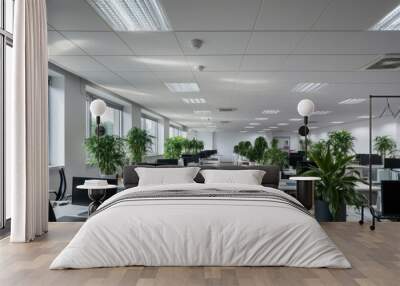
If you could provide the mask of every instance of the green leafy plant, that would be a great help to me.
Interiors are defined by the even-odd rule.
[[[374,140],[374,149],[384,158],[389,157],[387,156],[393,157],[396,151],[396,146],[397,148],[395,141],[389,136],[376,136]]]
[[[264,137],[260,136],[261,137],[255,138],[254,147],[250,141],[242,141],[237,144],[239,145],[234,146],[234,153],[238,154],[243,157],[245,157],[251,162],[253,162],[262,163],[263,159],[263,155],[268,145]]]
[[[134,163],[139,163],[143,161],[143,158],[147,151],[149,150],[152,143],[153,136],[152,136],[145,130],[135,127],[131,129],[130,129],[127,135],[126,139],[130,160]]]
[[[191,139],[193,140],[185,139],[185,141],[183,143],[183,153],[187,154],[191,154],[193,155],[197,154],[204,149],[204,145],[203,141],[199,140],[198,140],[195,138]]]
[[[350,154],[350,153],[354,152],[354,143],[355,139],[349,131],[343,130],[339,130],[341,131],[334,131],[329,133],[328,136],[328,143],[329,143],[331,147],[333,152],[336,153]]]
[[[270,147],[265,150],[264,155],[264,164],[279,166],[282,170],[288,163],[288,153],[279,149],[278,144],[278,139],[274,138],[271,141]]]
[[[106,175],[113,175],[117,173],[118,169],[124,165],[125,161],[125,153],[124,140],[116,136],[108,135],[104,135],[98,138],[97,136],[92,136],[86,139],[84,144],[88,154],[89,164],[98,167],[100,170],[100,172]]]
[[[239,145],[235,145],[233,149],[233,153],[236,154],[240,155],[239,154]]]
[[[263,162],[264,158],[264,154],[265,152],[268,148],[268,144],[265,138],[261,136],[260,136],[256,138],[254,143],[253,152],[255,157],[255,161],[260,164],[261,163]]]
[[[316,182],[315,190],[316,192],[316,199],[324,201],[329,204],[328,205],[333,218],[335,218],[340,208],[343,204],[354,205],[358,207],[362,205],[363,199],[362,195],[355,191],[356,184],[361,181],[359,172],[349,166],[355,157],[345,152],[338,152],[333,150],[340,150],[345,151],[345,149],[339,149],[344,146],[337,147],[332,144],[337,144],[336,140],[328,141],[321,140],[321,141],[314,145],[309,154],[310,159],[317,165],[315,166],[311,166],[309,170],[303,173],[304,175],[311,176],[316,176],[321,178],[321,180]]]
[[[164,148],[164,158],[169,159],[178,159],[181,157],[184,145],[184,143],[186,139],[180,136],[179,136],[169,138],[165,141]]]

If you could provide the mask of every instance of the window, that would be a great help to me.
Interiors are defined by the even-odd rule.
[[[122,130],[123,125],[122,124],[123,106],[113,103],[109,101],[105,100],[107,108],[104,114],[100,117],[101,121],[101,125],[105,128],[105,134],[110,135],[122,136]],[[92,101],[98,97],[89,95],[87,97],[86,105],[87,123],[88,121],[87,128],[87,137],[95,134],[96,124],[96,118],[91,115],[89,108]]]
[[[148,152],[148,155],[157,155],[158,153],[158,120],[146,116],[142,116],[141,121],[142,129],[147,131],[149,135],[153,136],[152,141],[152,143]]]
[[[169,137],[183,136],[183,132],[184,133],[182,129],[178,127],[176,127],[172,125],[170,125],[169,132]]]
[[[12,65],[13,67],[12,58],[13,35],[14,1],[12,0],[0,0],[0,228],[5,227],[5,220],[10,217],[10,194],[6,192],[10,188],[5,188],[5,175],[4,173],[7,168],[5,168],[5,135],[4,136],[6,126],[4,121],[5,115],[5,106],[7,103],[6,99],[10,96],[11,90],[11,85]]]

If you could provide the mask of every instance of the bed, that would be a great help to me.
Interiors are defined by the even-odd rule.
[[[350,263],[322,229],[318,223],[298,201],[283,192],[276,189],[262,186],[239,184],[206,184],[190,183],[152,186],[140,186],[128,189],[112,197],[103,203],[81,228],[73,239],[51,264],[50,269],[109,267],[137,265],[152,266],[276,266],[350,268]]]

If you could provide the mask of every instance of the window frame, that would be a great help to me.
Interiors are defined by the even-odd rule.
[[[7,56],[7,46],[13,48],[13,34],[7,30],[6,23],[7,25],[6,12],[6,0],[0,0],[0,11],[1,15],[0,24],[0,61],[1,65],[0,70],[0,116],[1,120],[0,127],[0,229],[3,229],[6,225],[6,204],[5,181],[5,153],[6,155],[5,146],[5,129],[6,125],[5,120],[6,120],[5,115],[6,86],[6,80],[5,76],[6,72]],[[12,0],[12,11],[13,15],[10,17],[14,18],[14,7],[16,1]],[[13,32],[13,26],[11,30]]]
[[[141,118],[141,129],[144,130],[145,130],[143,122],[145,122],[142,120],[149,120],[155,122],[156,126],[155,131],[156,134],[155,135],[151,134],[154,138],[152,138],[153,142],[152,144],[153,146],[152,150],[154,150],[154,152],[148,153],[146,151],[146,156],[155,156],[159,155],[159,134],[159,124],[160,124],[158,119],[148,115],[142,113]]]

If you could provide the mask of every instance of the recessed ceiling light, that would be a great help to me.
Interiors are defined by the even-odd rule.
[[[264,133],[266,132],[262,130],[260,130],[256,132],[260,133]]]
[[[240,133],[247,133],[249,131],[241,130]]]
[[[281,111],[279,110],[265,110],[261,113],[266,114],[271,114],[269,115],[276,114],[277,114]]]
[[[200,117],[200,120],[209,121],[213,119],[210,117]]]
[[[216,128],[218,126],[214,125],[208,125],[207,128]]]
[[[371,117],[368,115],[362,115],[357,117],[359,119],[368,119]]]
[[[135,61],[151,65],[170,66],[188,66],[188,62],[187,64],[183,59],[182,61],[167,59],[169,58],[160,58],[142,57],[139,57],[135,58]]]
[[[363,102],[367,100],[364,98],[350,98],[345,100],[344,100],[338,103],[339,104],[358,104]]]
[[[305,82],[303,83],[298,83],[292,90],[292,92],[305,93],[314,93],[318,91],[327,85],[327,83],[317,83],[309,82]]]
[[[268,128],[272,129],[277,129],[279,127],[275,126],[272,126]]]
[[[171,92],[185,93],[192,92],[199,92],[200,90],[198,84],[194,82],[190,82],[188,83],[164,83]]]
[[[398,5],[398,6],[383,18],[380,21],[370,28],[370,30],[381,31],[399,31],[400,29],[400,5]]]
[[[254,126],[258,126],[261,124],[257,122],[252,122],[248,124]]]
[[[114,31],[168,31],[172,30],[166,15],[158,0],[87,0],[88,2],[93,8],[111,27]]]
[[[342,124],[345,122],[341,121],[333,121],[329,123],[333,124]]]
[[[220,80],[224,82],[234,83],[246,85],[260,84],[264,84],[269,82],[268,81],[263,79],[249,79],[231,78],[221,78]]]
[[[303,119],[299,118],[290,118],[289,121],[300,121]]]
[[[286,126],[290,124],[286,123],[279,123],[276,125],[281,126]]]
[[[320,127],[314,126],[310,126],[309,129],[318,129]]]
[[[194,114],[203,115],[209,114],[212,112],[209,110],[194,110],[194,112],[193,110]]]
[[[271,131],[271,129],[269,128],[267,128],[262,130],[266,131]]]
[[[206,100],[203,98],[182,98],[183,101],[188,104],[201,104],[206,103]]]
[[[269,119],[265,117],[264,117],[259,117],[254,119],[257,121],[265,121]]]
[[[311,114],[314,115],[326,115],[331,113],[333,111],[323,110],[318,110],[320,111],[315,111]]]
[[[252,126],[245,126],[244,128],[248,129],[252,129],[256,127]]]

